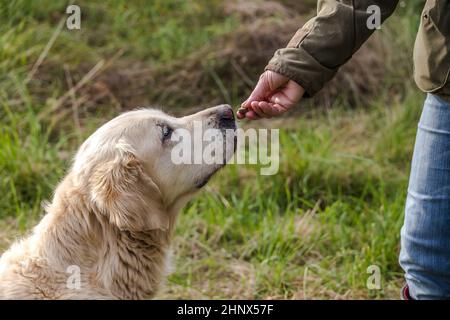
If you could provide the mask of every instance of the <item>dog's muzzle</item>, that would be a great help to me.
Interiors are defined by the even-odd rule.
[[[219,129],[231,129],[235,130],[236,129],[236,125],[234,113],[232,107],[228,105],[221,105],[218,110],[217,113],[217,117],[218,121]]]

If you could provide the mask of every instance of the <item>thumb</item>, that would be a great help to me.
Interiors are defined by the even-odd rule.
[[[254,89],[248,98],[240,105],[245,108],[249,108],[251,106],[251,102],[253,101],[257,101],[264,100],[265,97],[269,94],[270,94],[268,85],[266,80],[263,74],[259,79]]]

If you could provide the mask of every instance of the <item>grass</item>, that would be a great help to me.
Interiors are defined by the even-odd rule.
[[[257,167],[231,165],[225,168],[181,214],[174,243],[175,255],[175,270],[160,298],[314,298],[397,298],[402,279],[402,272],[398,265],[399,237],[413,142],[423,97],[412,85],[409,58],[417,22],[411,15],[421,1],[410,1],[382,31],[391,52],[400,52],[387,59],[388,73],[380,82],[380,94],[356,109],[350,108],[340,98],[332,110],[307,110],[302,117],[247,124],[280,128],[281,155],[280,170],[275,176],[260,176]],[[82,9],[82,30],[78,32],[62,30],[30,83],[24,81],[64,15],[66,1],[0,1],[0,192],[0,248],[5,249],[13,239],[30,229],[42,215],[41,202],[51,198],[52,190],[64,174],[77,147],[100,124],[117,114],[117,110],[99,102],[95,109],[81,113],[78,124],[72,106],[82,97],[79,93],[54,112],[42,117],[69,88],[62,65],[72,72],[75,84],[96,63],[123,49],[122,60],[163,66],[173,60],[179,60],[216,38],[233,31],[240,23],[234,15],[224,16],[221,1],[143,1],[78,2]],[[380,290],[367,290],[367,267],[377,265],[381,268],[382,286]],[[179,113],[183,110],[167,109]],[[232,100],[238,103],[240,96]]]

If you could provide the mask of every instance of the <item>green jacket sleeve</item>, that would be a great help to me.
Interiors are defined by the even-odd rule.
[[[319,0],[317,6],[317,16],[308,21],[293,37],[286,48],[277,50],[265,69],[274,71],[284,75],[295,81],[305,89],[305,97],[312,96],[320,90],[336,73],[340,66],[350,59],[353,55],[375,30],[371,22],[376,22],[374,12],[379,12],[379,23],[383,22],[393,13],[399,0]]]

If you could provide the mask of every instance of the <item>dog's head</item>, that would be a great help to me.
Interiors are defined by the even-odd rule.
[[[227,105],[221,105],[181,118],[171,117],[160,111],[151,109],[143,109],[125,113],[108,122],[91,135],[83,144],[76,155],[72,171],[76,184],[88,189],[91,200],[99,210],[121,229],[135,230],[166,229],[169,223],[168,208],[174,208],[183,203],[209,180],[209,178],[229,160],[235,149],[235,121],[232,109]]]

